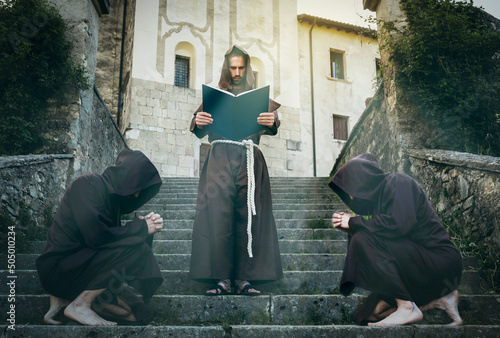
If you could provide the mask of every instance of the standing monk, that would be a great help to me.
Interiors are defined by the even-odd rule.
[[[453,321],[451,325],[463,325],[458,310],[458,295],[457,288],[460,282],[462,267],[462,259],[439,220],[424,192],[417,182],[407,175],[400,173],[383,173],[375,157],[370,154],[362,154],[350,160],[336,172],[330,183],[330,187],[335,191],[348,207],[358,215],[340,212],[333,215],[333,226],[348,233],[350,238],[340,289],[341,293],[347,296],[356,286],[372,291],[358,313],[356,319],[357,324],[367,323],[371,326],[392,326],[408,324],[420,321],[423,317],[422,311],[432,308],[444,309]]]
[[[233,293],[233,281],[235,293],[243,295],[257,295],[261,293],[249,283],[277,280],[282,278],[282,269],[275,223],[273,215],[270,185],[267,167],[261,151],[253,145],[258,145],[262,134],[276,135],[280,123],[276,109],[281,105],[269,99],[269,112],[262,112],[256,122],[266,127],[263,131],[236,142],[227,143],[223,137],[207,130],[209,125],[213,123],[212,116],[199,107],[192,120],[190,129],[199,139],[207,135],[212,145],[200,176],[196,214],[194,222],[190,270],[189,277],[197,281],[214,283],[214,287],[207,290],[205,295],[220,295]],[[219,87],[236,95],[252,89],[255,81],[250,64],[250,56],[238,46],[234,46],[226,52],[219,83]],[[255,193],[246,195],[254,183]],[[255,155],[247,159],[247,151]],[[255,206],[255,214],[247,208]],[[247,174],[247,169],[254,172]]]
[[[115,166],[108,167],[103,174],[89,174],[78,177],[68,187],[55,215],[54,221],[47,236],[47,242],[44,252],[37,260],[36,265],[42,285],[48,291],[50,298],[50,308],[43,320],[48,324],[62,324],[54,318],[65,306],[64,315],[85,325],[111,326],[118,322],[143,324],[152,318],[144,302],[150,299],[162,282],[162,276],[151,249],[152,238],[154,233],[162,229],[163,221],[159,214],[152,213],[121,226],[121,214],[127,214],[139,208],[156,195],[162,183],[156,168],[142,152],[125,149],[118,155]],[[143,295],[143,301],[123,286],[122,282],[126,282]],[[101,316],[112,319],[106,321]]]

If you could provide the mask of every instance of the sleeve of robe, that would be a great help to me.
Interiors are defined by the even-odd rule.
[[[272,112],[274,115],[274,123],[272,127],[267,127],[260,133],[268,135],[276,135],[280,125],[280,121],[278,115],[277,110],[281,105],[273,100],[269,98],[269,112]],[[193,115],[190,126],[190,131],[194,133],[200,139],[204,137],[207,133],[207,129],[199,128],[196,124],[195,119],[197,113],[203,111],[203,104],[201,104]]]
[[[136,245],[145,242],[148,235],[148,228],[145,220],[136,220],[129,222],[124,226],[120,226],[112,212],[106,208],[106,193],[99,183],[98,179],[79,179],[73,183],[70,201],[74,219],[88,246],[97,249]]]
[[[354,233],[361,230],[366,231],[375,235],[387,238],[394,239],[405,237],[413,229],[417,222],[417,200],[419,195],[414,194],[413,186],[410,182],[399,177],[395,176],[386,184],[380,197],[382,200],[378,202],[380,212],[367,219],[361,216],[353,217],[349,220],[350,231]]]

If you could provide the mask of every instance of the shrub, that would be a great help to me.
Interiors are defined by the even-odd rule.
[[[34,151],[44,143],[42,127],[47,115],[48,99],[55,98],[62,88],[69,85],[82,89],[88,88],[86,73],[83,66],[74,62],[70,56],[72,45],[67,39],[65,34],[68,28],[56,8],[45,0],[5,0],[0,2],[0,86],[1,90],[0,95],[0,155],[28,154]]]
[[[401,5],[407,16],[407,24],[400,32],[394,22],[383,22],[383,27],[389,32],[398,30],[397,39],[391,34],[385,34],[385,41],[381,41],[381,48],[386,48],[391,56],[390,60],[395,66],[395,79],[397,86],[401,89],[399,99],[409,107],[415,108],[412,113],[430,123],[436,133],[426,146],[433,148],[438,148],[496,156],[500,156],[500,67],[499,63],[500,41],[500,33],[482,10],[469,3],[452,0],[401,0]]]

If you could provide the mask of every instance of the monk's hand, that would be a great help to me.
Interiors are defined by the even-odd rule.
[[[342,212],[338,212],[333,214],[332,220],[332,224],[334,228],[338,229],[345,232],[348,232],[350,228],[348,223],[350,218],[354,216],[354,214],[346,213]]]
[[[275,121],[275,117],[274,113],[270,112],[262,112],[257,119],[257,123],[264,126],[271,127],[273,126]]]
[[[145,216],[139,216],[140,219],[145,219],[148,227],[148,234],[153,234],[162,230],[163,226],[163,220],[162,218],[159,214],[152,212]]]
[[[211,114],[204,112],[199,112],[196,114],[195,121],[196,124],[200,129],[204,126],[209,125],[213,123],[213,118],[212,120]]]

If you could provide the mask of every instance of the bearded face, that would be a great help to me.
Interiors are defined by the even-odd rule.
[[[244,57],[240,55],[234,55],[229,57],[229,69],[231,78],[231,82],[233,86],[239,87],[240,86],[244,83],[246,74],[246,69],[247,69]]]

